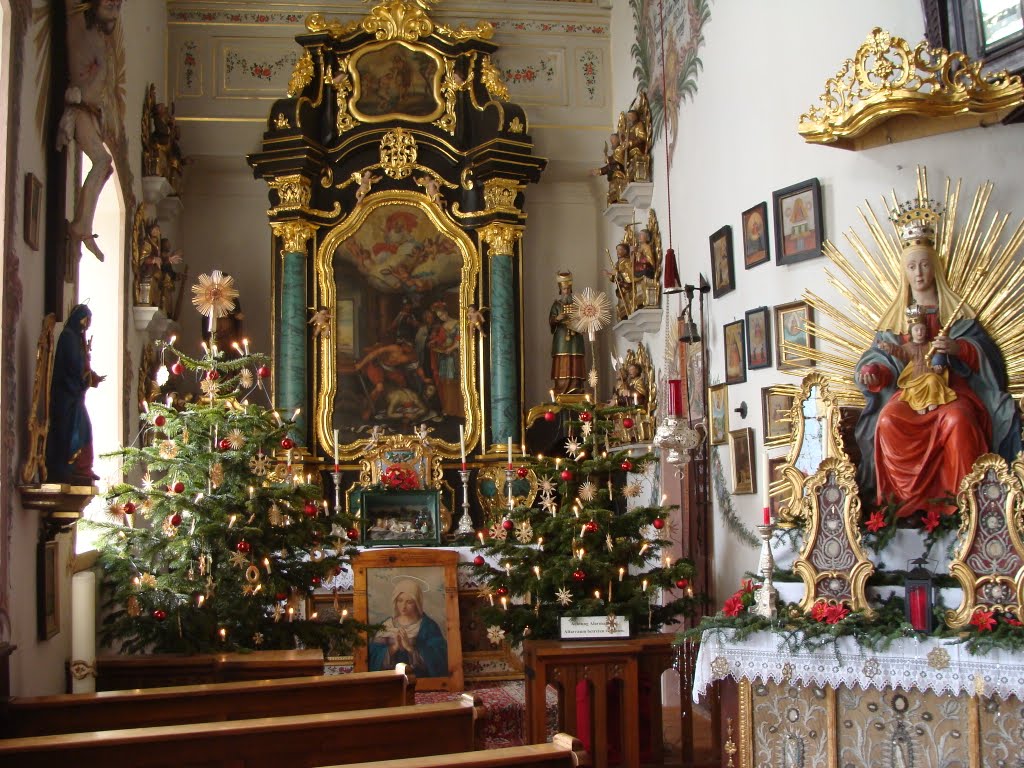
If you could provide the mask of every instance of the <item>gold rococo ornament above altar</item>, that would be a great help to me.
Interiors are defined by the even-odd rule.
[[[457,40],[477,39],[488,40],[493,37],[494,27],[490,22],[482,21],[472,28],[461,25],[456,28],[441,24],[435,24],[427,12],[437,0],[417,0],[411,3],[404,0],[389,0],[376,6],[362,20],[345,24],[327,19],[321,14],[313,14],[306,18],[306,27],[311,32],[325,32],[338,39],[344,39],[362,31],[372,34],[379,40],[399,40],[414,41],[432,34]]]
[[[853,59],[847,59],[835,76],[827,79],[820,106],[812,106],[799,119],[798,131],[805,141],[850,149],[862,149],[914,138],[998,122],[1024,103],[1024,87],[1020,77],[1003,71],[982,73],[983,61],[972,61],[966,54],[933,47],[925,40],[913,47],[905,40],[876,26],[858,49]]]

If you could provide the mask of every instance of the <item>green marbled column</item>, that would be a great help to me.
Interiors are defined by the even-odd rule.
[[[518,446],[519,441],[519,406],[517,394],[516,375],[518,365],[515,341],[519,333],[515,325],[513,263],[513,256],[493,255],[490,259],[490,392],[491,444],[504,444],[510,436]]]
[[[281,275],[280,328],[277,336],[276,363],[276,406],[283,418],[290,418],[298,407],[302,409],[291,436],[298,444],[305,444],[307,418],[309,414],[307,373],[306,275],[306,254],[301,252],[284,252]]]

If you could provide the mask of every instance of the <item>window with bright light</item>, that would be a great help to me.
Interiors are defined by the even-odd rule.
[[[106,514],[105,493],[110,486],[121,480],[121,466],[117,459],[102,456],[122,447],[124,430],[123,401],[124,316],[125,310],[123,289],[125,277],[124,235],[126,223],[126,211],[116,170],[104,185],[98,201],[93,228],[105,259],[101,262],[83,247],[79,264],[77,303],[86,303],[92,312],[91,335],[91,368],[98,374],[107,376],[105,380],[87,392],[86,405],[92,426],[94,458],[93,472],[100,477],[97,483],[100,493],[83,512],[86,518],[100,518]],[[75,551],[84,552],[94,548],[95,532],[85,527],[79,527]],[[83,179],[91,167],[88,158],[83,155]]]
[[[990,52],[995,48],[1019,39],[1024,35],[1024,18],[1021,0],[978,0],[980,26],[983,44],[986,52]]]

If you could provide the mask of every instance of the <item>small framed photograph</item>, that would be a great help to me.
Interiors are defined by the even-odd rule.
[[[709,387],[709,394],[708,398],[710,414],[710,440],[712,445],[718,445],[726,443],[728,438],[729,417],[728,396],[728,386],[724,384],[718,384]]]
[[[777,366],[781,371],[814,366],[816,361],[792,347],[815,349],[815,340],[813,334],[807,329],[807,323],[814,320],[813,309],[808,303],[801,301],[775,306],[775,317]]]
[[[58,562],[58,543],[54,541],[47,541],[39,543],[37,563],[38,640],[48,640],[60,632],[60,604]]]
[[[778,265],[790,264],[820,256],[824,237],[820,182],[816,177],[773,192],[773,208],[776,246],[776,261]]]
[[[745,270],[770,261],[770,255],[768,242],[767,203],[761,202],[742,213],[743,250]]]
[[[788,444],[792,437],[791,410],[795,399],[794,395],[773,392],[771,387],[766,387],[761,389],[764,436],[765,446],[774,446]]]
[[[770,367],[772,363],[772,351],[770,317],[770,309],[765,306],[745,312],[746,321],[747,363],[749,369],[757,369]]]
[[[743,319],[724,325],[723,332],[726,367],[725,380],[726,384],[734,384],[746,382],[744,326]]]
[[[437,489],[404,491],[365,489],[359,495],[361,506],[361,544],[366,547],[385,546],[440,546],[440,526],[439,495]]]
[[[462,691],[464,683],[456,570],[459,554],[452,550],[422,549],[379,549],[361,552],[353,558],[354,612],[356,621],[380,627],[366,641],[354,649],[354,668],[356,672],[393,669],[397,663],[407,663],[417,677],[417,690]]]
[[[787,463],[785,455],[768,459],[768,478],[769,488],[776,484],[781,483],[784,478],[782,472]],[[771,495],[769,498],[769,507],[773,519],[778,520],[780,511],[783,506],[789,506],[789,499],[781,496]]]
[[[733,494],[752,494],[757,492],[756,477],[754,469],[754,435],[752,427],[729,431],[730,451],[732,460]]]
[[[25,243],[34,251],[39,250],[39,240],[42,199],[42,183],[33,173],[26,173],[24,181],[24,203],[23,236]]]
[[[736,288],[731,227],[726,225],[709,237],[710,245],[712,272],[712,280],[713,296],[717,298],[732,291]]]

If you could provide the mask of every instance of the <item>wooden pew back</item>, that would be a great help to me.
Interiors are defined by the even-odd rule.
[[[560,733],[555,735],[552,742],[548,743],[467,752],[452,754],[378,761],[364,763],[348,764],[348,768],[505,768],[513,766],[520,768],[573,768],[590,765],[589,756],[583,751],[581,742],[568,734]]]
[[[470,698],[455,702],[246,720],[153,727],[0,740],[0,765],[10,768],[38,768],[67,765],[77,768],[110,768],[114,766],[132,766],[136,768],[224,768],[311,768],[322,765],[468,751],[474,749],[474,708]]]
[[[413,703],[413,684],[404,669],[333,676],[304,677],[119,691],[12,699],[4,724],[0,726],[0,736],[7,738],[137,727],[232,720],[399,706]]]

